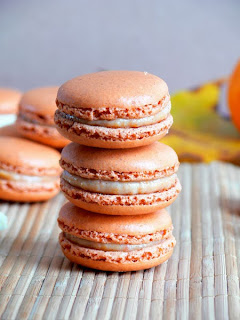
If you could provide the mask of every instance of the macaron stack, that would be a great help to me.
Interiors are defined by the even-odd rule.
[[[55,114],[55,122],[59,132],[72,142],[63,149],[60,162],[63,171],[60,182],[61,188],[69,202],[63,206],[59,214],[58,223],[62,231],[59,240],[63,252],[69,260],[91,268],[109,271],[130,271],[150,268],[164,262],[171,256],[175,243],[171,218],[165,208],[173,202],[181,191],[181,186],[176,173],[179,166],[178,158],[174,150],[158,141],[167,133],[173,122],[170,112],[171,106],[167,85],[163,80],[146,72],[116,71],[106,71],[82,76],[68,81],[59,88],[56,101],[58,109]]]

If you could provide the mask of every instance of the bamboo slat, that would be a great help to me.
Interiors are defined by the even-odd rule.
[[[65,200],[62,193],[47,203],[27,204],[0,202],[0,210],[8,215],[8,229],[0,231],[0,319],[91,319],[103,320],[134,319],[240,319],[240,289],[239,285],[240,269],[240,168],[229,164],[214,162],[209,165],[203,164],[181,164],[179,175],[183,188],[181,195],[168,210],[172,217],[177,245],[170,260],[158,267],[143,271],[122,273],[101,272],[83,268],[68,261],[63,255],[58,244],[58,235],[59,231],[56,221],[59,210]]]

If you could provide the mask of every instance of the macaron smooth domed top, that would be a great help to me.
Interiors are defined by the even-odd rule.
[[[72,227],[76,228],[80,230],[93,231],[105,233],[125,234],[133,236],[138,235],[142,235],[155,233],[161,230],[170,228],[172,224],[171,218],[165,209],[159,210],[153,213],[140,215],[130,216],[124,216],[116,215],[114,216],[106,215],[90,212],[75,206],[68,202],[61,209],[59,215],[58,221],[71,228]]]
[[[19,101],[21,96],[21,92],[17,90],[6,88],[0,88],[0,114],[10,114],[15,113],[17,112],[18,104]]]
[[[160,78],[147,72],[131,71],[103,71],[84,75],[68,81],[59,88],[57,96],[57,101],[63,104],[77,108],[94,108],[96,109],[104,107],[117,108],[128,108],[147,105],[156,104],[164,97],[168,94],[168,88],[166,83]]]
[[[53,118],[56,108],[55,100],[57,95],[58,87],[54,86],[52,87],[46,87],[38,88],[28,91],[24,93],[19,103],[19,107],[20,111],[25,112],[35,113],[46,116],[51,116],[52,118],[52,123],[54,123]]]
[[[3,169],[8,169],[15,172],[24,174],[35,175],[45,175],[46,173],[49,175],[58,175],[61,171],[59,164],[60,153],[54,149],[31,141],[20,138],[14,137],[6,137],[0,136],[0,150],[3,150],[0,153],[0,167]]]
[[[136,172],[162,170],[166,168],[178,165],[178,157],[174,150],[170,147],[159,142],[152,143],[154,144],[136,148],[124,149],[105,149],[88,147],[75,143],[71,143],[64,148],[61,155],[61,159],[66,163],[72,165],[76,168],[86,168],[96,170],[101,170],[123,172]]]

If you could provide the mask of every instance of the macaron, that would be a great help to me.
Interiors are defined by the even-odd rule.
[[[156,76],[146,72],[130,71],[105,71],[96,73],[87,74],[68,81],[59,88],[56,101],[58,109],[55,114],[55,121],[58,131],[69,140],[81,144],[94,147],[107,148],[128,148],[146,145],[158,140],[165,136],[172,124],[173,120],[170,114],[171,104],[167,85],[163,80]]]
[[[18,104],[21,96],[21,92],[20,91],[8,88],[0,88],[0,127],[11,124],[16,120],[16,116],[18,108]]]
[[[159,142],[156,142],[150,145],[136,148],[126,149],[108,149],[88,147],[75,143],[71,143],[63,149],[61,156],[60,163],[63,170],[60,183],[62,190],[69,201],[82,208],[94,212],[112,215],[133,215],[149,213],[168,206],[175,200],[181,190],[181,186],[176,173],[179,166],[178,158],[174,150],[168,146]]]
[[[67,139],[60,135],[55,127],[54,120],[54,115],[56,108],[55,102],[58,89],[58,87],[46,87],[42,88],[37,88],[24,93],[19,103],[19,111],[16,124],[19,132],[25,137],[38,142],[57,148],[62,148],[70,142]]]
[[[51,148],[25,139],[14,137],[0,136],[0,163],[0,199],[12,201],[29,202],[41,201],[49,199],[56,195],[59,191],[59,178],[61,171],[59,164],[60,153],[56,150]]]
[[[22,137],[18,131],[15,124],[11,124],[11,125],[4,126],[0,128],[0,136],[4,136],[17,137]]]
[[[173,228],[171,218],[165,209],[147,215],[129,216],[110,216],[89,212],[83,209],[79,208],[68,202],[62,208],[59,213],[58,224],[62,231],[59,237],[59,241],[64,254],[70,261],[90,268],[108,271],[133,271],[150,268],[158,265],[169,259],[172,254],[176,242],[172,232]]]

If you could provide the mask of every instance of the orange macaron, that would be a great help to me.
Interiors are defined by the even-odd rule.
[[[70,261],[90,268],[108,271],[133,271],[150,268],[158,265],[169,259],[172,254],[176,241],[172,233],[173,228],[171,218],[167,211],[163,209],[147,215],[129,216],[110,216],[89,212],[77,207],[70,203],[66,203],[59,212],[58,224],[62,231],[59,237],[59,241],[64,254]]]
[[[170,112],[171,107],[170,98],[167,85],[163,80],[156,76],[146,72],[130,71],[105,71],[81,76],[68,81],[59,88],[56,101],[58,109],[55,114],[55,121],[58,131],[69,140],[81,144],[94,147],[107,148],[128,148],[146,145],[158,140],[166,135],[173,122]]]
[[[61,188],[68,200],[77,206],[94,212],[112,215],[133,215],[149,213],[168,206],[175,200],[181,190],[181,186],[176,173],[179,167],[179,163],[177,155],[173,149],[166,145],[159,142],[156,142],[150,145],[136,148],[126,149],[107,149],[87,147],[76,143],[71,143],[63,149],[61,156],[60,164],[63,170],[61,178]]]
[[[14,137],[0,136],[0,163],[0,199],[12,201],[29,202],[46,200],[51,198],[59,192],[59,178],[61,171],[59,164],[60,153],[54,149],[25,139]]]
[[[5,136],[16,137],[20,137],[18,138],[22,137],[20,133],[19,133],[17,129],[16,124],[12,124],[10,125],[4,126],[0,128],[0,136]]]
[[[15,121],[18,108],[18,104],[21,97],[21,93],[20,91],[8,88],[0,88],[0,126],[3,126],[8,125],[14,122]]]
[[[19,103],[19,111],[16,124],[19,132],[25,137],[38,142],[57,148],[62,148],[70,142],[59,133],[55,127],[54,120],[54,115],[56,108],[55,102],[58,89],[58,87],[45,87],[43,88],[38,88],[28,91],[24,93]]]

